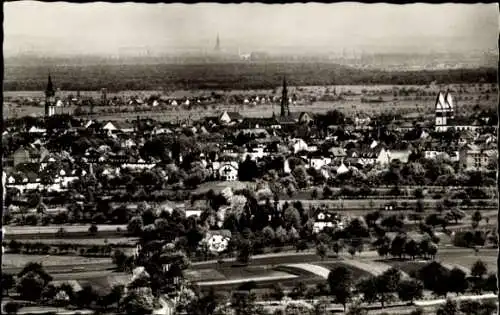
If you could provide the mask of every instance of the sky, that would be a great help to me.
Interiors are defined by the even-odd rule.
[[[341,51],[345,49],[362,49],[366,51],[407,52],[426,52],[446,49],[455,51],[484,50],[497,50],[499,27],[498,4],[411,4],[405,5],[346,3],[324,4],[315,3],[301,4],[178,4],[102,3],[74,4],[61,2],[49,3],[30,1],[4,2],[4,52],[6,56],[29,52],[44,54],[73,54],[77,53],[113,55],[145,49],[155,54],[172,52],[184,49],[213,50],[218,33],[224,50],[265,51],[271,52],[277,50]]]

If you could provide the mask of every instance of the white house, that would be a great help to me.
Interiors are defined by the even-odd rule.
[[[134,131],[133,125],[132,124],[120,121],[116,121],[112,122],[110,121],[101,128],[109,133],[111,133],[119,131],[126,133],[130,133]]]
[[[118,130],[112,122],[109,122],[105,124],[102,128],[104,130],[105,130],[110,133],[115,131]]]
[[[336,228],[337,224],[335,216],[329,213],[324,212],[320,212],[315,216],[315,221],[313,225],[313,231],[314,233],[318,233],[322,231],[327,227],[332,228]]]
[[[332,161],[332,159],[328,157],[315,157],[309,159],[309,167],[319,170],[325,166],[330,164]]]
[[[213,231],[208,231],[204,239],[199,243],[207,245],[209,251],[216,253],[224,252],[228,247],[229,242],[231,239],[231,232],[228,230],[211,230]]]
[[[284,173],[286,174],[290,174],[291,172],[291,170],[288,159],[285,159],[284,164]]]
[[[239,166],[237,162],[223,162],[218,169],[219,176],[222,180],[229,181],[234,181],[238,180],[238,170]]]
[[[337,174],[343,174],[349,172],[349,169],[346,167],[344,163],[343,162],[337,170]]]
[[[302,151],[308,151],[308,146],[306,142],[302,139],[292,139],[291,141],[292,145],[293,153],[296,153]]]
[[[230,112],[224,111],[219,117],[219,123],[224,124],[228,124],[232,122],[242,121],[243,119],[243,118],[239,113],[235,112]]]
[[[387,165],[391,162],[390,153],[383,148],[381,148],[375,162],[378,164],[383,165]]]
[[[391,150],[387,152],[389,157],[389,162],[394,160],[398,160],[402,162],[403,163],[408,163],[409,157],[411,153],[411,151],[409,150]]]
[[[46,133],[46,129],[42,128],[39,128],[35,126],[32,126],[29,130],[28,132],[31,133],[35,133],[44,134]]]

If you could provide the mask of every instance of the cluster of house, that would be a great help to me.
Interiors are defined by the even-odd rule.
[[[317,137],[306,140],[296,137],[279,137],[279,129],[287,126],[309,124],[313,119],[313,114],[305,112],[282,117],[260,118],[246,118],[237,113],[225,111],[216,117],[208,117],[196,126],[184,124],[177,126],[170,124],[154,124],[151,134],[179,134],[186,128],[191,128],[194,133],[208,134],[212,128],[219,126],[229,127],[237,134],[251,135],[255,138],[251,143],[242,148],[232,144],[214,143],[220,150],[215,160],[209,160],[203,152],[199,159],[212,175],[212,179],[230,181],[238,180],[238,167],[248,157],[254,160],[279,154],[302,157],[308,167],[318,170],[327,178],[333,175],[332,168],[338,175],[347,172],[355,167],[363,167],[369,165],[387,166],[391,161],[396,160],[406,163],[413,150],[411,143],[404,149],[392,148],[374,139],[370,145],[359,145],[357,140],[363,138],[363,128],[370,127],[370,119],[358,119],[352,128],[344,128],[350,139],[339,143],[334,135],[335,127],[323,138]],[[91,171],[89,165],[96,163],[110,166],[104,169],[105,175],[115,174],[121,168],[140,169],[153,169],[159,161],[149,157],[131,156],[124,153],[117,153],[101,147],[88,150],[80,160],[88,167],[82,167],[80,163],[75,163],[75,157],[66,152],[48,152],[43,146],[46,130],[33,125],[28,131],[35,140],[30,144],[20,148],[7,158],[7,178],[7,185],[23,190],[45,187],[42,178],[49,176],[49,188],[53,190],[62,190],[71,182]],[[457,144],[445,147],[434,141],[425,129],[419,128],[419,146],[425,157],[431,159],[442,157],[458,163],[464,170],[477,170],[485,168],[497,160],[496,135],[492,133],[481,133],[479,128],[470,128],[460,131],[461,136]],[[130,122],[116,121],[101,122],[89,121],[82,126],[65,132],[74,133],[84,129],[97,128],[120,143],[123,150],[143,146],[146,138],[138,136],[135,124]],[[436,128],[449,128],[453,125],[451,105],[453,100],[448,93],[445,98],[440,92],[436,107]],[[317,149],[323,142],[332,140],[340,145],[330,147],[327,152]],[[287,159],[282,167],[285,173],[292,172]],[[12,129],[3,131],[4,136],[17,132]],[[38,171],[36,166],[26,168],[24,164],[38,164]],[[49,174],[42,175],[45,168]]]

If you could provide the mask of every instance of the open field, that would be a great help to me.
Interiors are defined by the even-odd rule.
[[[237,111],[246,117],[272,117],[273,109],[277,113],[279,109],[279,105],[258,105],[253,107],[234,104],[232,105],[217,105],[215,109],[197,109],[189,110],[180,108],[160,110],[134,112],[134,111],[114,113],[99,112],[99,108],[95,109],[95,113],[89,117],[93,119],[106,120],[132,120],[136,119],[138,115],[143,118],[150,118],[159,121],[172,121],[181,120],[189,118],[194,120],[209,116],[216,116],[225,110],[230,111]],[[355,100],[339,102],[316,102],[310,105],[291,105],[289,109],[293,112],[300,112],[323,113],[335,109],[348,114],[357,111],[361,111],[371,115],[375,115],[382,112],[394,110],[414,110],[417,106],[421,108],[420,118],[424,115],[432,116],[431,111],[434,105],[434,97],[433,100],[421,101],[393,101],[380,104],[364,103]],[[8,106],[4,106],[3,113],[6,118],[20,117],[30,115],[40,116],[43,115],[43,107],[27,106],[18,107]],[[65,107],[63,112],[72,114],[76,107]],[[486,108],[494,106],[491,103],[477,102]],[[88,117],[85,113],[82,117]]]
[[[335,109],[350,114],[361,112],[371,115],[385,111],[397,110],[410,118],[416,119],[426,115],[432,115],[435,101],[435,93],[444,88],[458,91],[459,84],[450,84],[445,86],[433,85],[393,85],[377,84],[333,85],[327,84],[323,86],[313,85],[290,85],[291,93],[296,94],[299,99],[313,99],[313,101],[301,102],[290,106],[291,112],[304,112],[321,113]],[[161,121],[174,121],[188,118],[197,119],[208,116],[214,116],[225,110],[230,111],[238,111],[245,116],[252,117],[270,117],[273,111],[278,112],[279,104],[268,104],[246,105],[230,100],[223,100],[216,103],[204,104],[198,107],[194,106],[190,109],[179,106],[142,107],[136,112],[134,106],[124,105],[120,107],[120,113],[115,113],[117,106],[95,106],[93,119],[110,120],[127,120],[136,119],[137,115]],[[149,90],[127,90],[116,92],[108,91],[108,98],[138,96],[145,98],[151,95],[161,95],[168,98],[174,98],[210,96],[212,92],[228,98],[234,95],[257,95],[278,96],[279,92],[275,88],[280,86],[282,80],[278,78],[275,84],[266,89],[255,88],[224,90],[215,87],[209,90],[176,88],[168,91],[163,89]],[[495,108],[499,96],[494,91],[478,90],[476,85],[464,84],[468,91],[461,94],[453,94],[460,99],[460,113],[466,115],[471,113],[475,105],[485,108]],[[4,91],[6,99],[3,109],[4,117],[19,117],[27,115],[42,115],[44,110],[42,106],[16,105],[10,102],[9,98],[21,97],[38,99],[43,99],[43,92],[41,88],[37,91]],[[411,89],[423,91],[426,95],[393,96],[393,90]],[[332,95],[334,89],[337,94],[346,93],[341,100],[320,100],[325,95]],[[92,97],[99,100],[101,91],[95,90],[80,93],[82,97]],[[55,109],[58,113],[62,112],[71,114],[75,111],[76,105]],[[63,89],[57,94],[64,98],[70,94],[75,94],[76,89],[68,90]],[[374,99],[379,97],[383,98],[381,103],[362,102],[362,98]],[[44,79],[39,84],[45,83]],[[84,108],[87,112],[90,108]],[[89,116],[85,113],[83,117]]]
[[[67,256],[45,255],[33,255],[15,254],[7,253],[2,255],[2,268],[22,268],[26,263],[33,262],[37,262],[42,263],[45,267],[52,266],[65,266],[70,267],[76,265],[89,265],[96,264],[111,263],[111,258],[91,258],[79,256]]]
[[[401,270],[406,273],[410,275],[415,272],[416,272],[429,263],[429,261],[402,261],[391,259],[386,259],[382,260],[378,260],[390,266]]]
[[[60,228],[63,228],[66,232],[70,233],[87,232],[90,226],[90,225],[63,225],[41,226],[4,226],[5,230],[5,235],[31,234],[52,234],[57,233]],[[126,225],[97,225],[98,231],[116,231],[118,228],[122,230],[126,230]]]
[[[40,226],[14,226],[12,225],[4,226],[4,240],[16,239],[21,241],[30,240],[43,240],[59,239],[63,241],[66,239],[77,239],[81,242],[85,242],[90,238],[97,240],[102,239],[103,243],[105,239],[119,239],[123,240],[130,239],[126,237],[127,232],[126,225],[97,225],[99,231],[94,235],[90,235],[88,231],[91,224],[82,224],[80,225],[62,225]],[[64,229],[64,234],[59,235],[58,233],[60,229]]]
[[[74,239],[64,237],[66,238],[52,239],[41,239],[37,238],[25,239],[19,240],[23,243],[36,243],[40,242],[44,244],[51,245],[67,244],[78,245],[84,245],[86,246],[97,245],[101,246],[106,245],[134,246],[138,239],[136,238],[129,238],[125,237],[121,238],[90,238]],[[9,238],[6,238],[6,241],[9,241]]]
[[[473,264],[478,260],[483,261],[487,266],[489,272],[496,272],[497,260],[497,255],[491,251],[487,252],[480,250],[477,256],[474,253],[472,249],[471,249],[469,254],[464,253],[461,255],[439,255],[439,251],[437,260],[443,263],[455,265],[459,265],[466,268],[470,270]]]

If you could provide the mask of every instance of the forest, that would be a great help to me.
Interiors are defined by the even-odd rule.
[[[493,68],[442,70],[400,71],[362,70],[331,63],[273,63],[255,62],[245,63],[237,62],[235,63],[188,64],[96,65],[60,65],[47,69],[46,65],[33,66],[29,65],[6,65],[4,79],[4,91],[37,91],[44,90],[49,70],[57,88],[64,90],[94,91],[105,87],[111,92],[131,90],[186,89],[271,89],[281,85],[282,79],[285,75],[291,86],[337,85],[372,85],[376,84],[397,85],[428,85],[434,82],[438,84],[497,83],[497,70]]]

